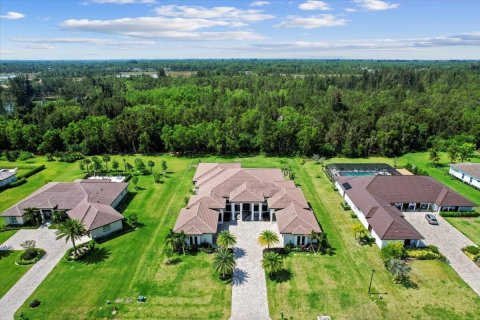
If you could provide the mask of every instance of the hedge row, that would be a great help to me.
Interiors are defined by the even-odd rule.
[[[45,165],[39,165],[41,166],[37,166],[30,168],[30,170],[20,175],[17,175],[17,178],[21,179],[22,178],[27,178],[33,175],[34,174],[39,172],[45,169]],[[20,170],[20,167],[19,168]]]
[[[406,256],[409,258],[420,260],[438,260],[445,261],[446,259],[439,251],[437,247],[433,246],[428,246],[424,248],[416,248],[406,249]]]
[[[480,213],[476,211],[455,212],[453,212],[455,211],[443,211],[439,214],[443,217],[479,217],[480,215]]]

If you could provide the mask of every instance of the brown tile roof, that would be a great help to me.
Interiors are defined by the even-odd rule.
[[[283,209],[289,207],[292,203],[310,213],[308,225],[300,219],[305,216],[305,211],[297,217],[294,212],[295,219],[292,224],[299,223],[296,232],[302,232],[304,228],[308,234],[313,230],[320,230],[312,211],[307,210],[309,206],[300,188],[296,187],[293,181],[285,181],[281,169],[242,169],[239,163],[231,164],[200,163],[194,176],[197,193],[191,197],[186,208],[182,209],[179,215],[174,231],[178,232],[182,230],[188,234],[207,233],[216,233],[219,212],[211,209],[225,209],[227,200],[237,203],[244,202],[250,203],[255,202],[263,202],[267,199],[269,207],[277,209]]]
[[[277,211],[276,215],[279,231],[280,233],[303,234],[309,234],[313,231],[317,233],[321,232],[320,227],[312,211],[305,209],[296,202],[292,202],[289,206],[282,210]]]
[[[457,164],[451,164],[450,166],[456,170],[466,174],[470,176],[480,180],[480,163],[461,163]]]
[[[364,214],[372,228],[379,237],[384,240],[417,239],[423,238],[417,230],[405,220],[404,215],[392,204],[397,203],[435,203],[441,206],[471,206],[473,203],[429,177],[421,176],[367,176],[363,177],[337,177],[336,179],[342,188],[353,202]],[[349,189],[345,184],[349,183]]]
[[[208,208],[205,204],[199,203],[190,208],[185,208],[181,209],[179,216],[174,227],[174,232],[179,232],[184,231],[188,235],[196,235],[205,233],[210,234],[216,233],[217,229],[218,223],[219,212]]]
[[[128,183],[121,182],[117,183],[105,181],[81,181],[79,182],[52,182],[47,184],[10,208],[0,215],[3,216],[23,216],[25,208],[50,209],[65,210],[70,217],[71,213],[75,218],[85,222],[85,225],[88,230],[96,229],[101,223],[108,224],[124,217],[110,206],[127,187]]]

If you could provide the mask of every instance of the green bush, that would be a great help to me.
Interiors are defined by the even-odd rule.
[[[18,178],[27,178],[33,175],[34,174],[39,172],[45,169],[45,165],[42,165],[38,166],[31,166],[23,168],[19,167],[19,169],[31,169],[27,171],[20,175],[17,175]]]
[[[45,254],[45,250],[38,248],[29,248],[21,255],[19,260],[15,261],[17,265],[26,265],[33,264],[40,260],[43,256]]]
[[[387,246],[381,249],[380,256],[385,262],[390,260],[393,259],[404,259],[406,256],[406,251],[403,245],[404,244],[400,242],[397,242],[393,243],[388,243]]]
[[[344,201],[342,202],[341,203],[341,207],[344,208],[342,209],[346,211],[351,210],[350,206]]]
[[[462,251],[467,252],[473,255],[477,255],[480,254],[480,248],[479,248],[475,246],[467,246],[462,249],[464,250]]]
[[[80,259],[87,255],[93,247],[93,241],[95,240],[91,240],[87,242],[77,246],[76,245],[77,251],[81,252],[76,256],[71,257],[71,255],[74,250],[73,248],[68,249],[66,253],[64,255],[64,259],[67,261],[75,261]]]
[[[21,151],[19,155],[19,160],[22,161],[29,160],[27,159],[33,158],[33,154],[31,152],[25,151]]]
[[[419,260],[442,260],[444,259],[443,255],[440,254],[435,252],[428,248],[420,248],[416,249],[407,249],[406,252],[408,258],[411,258]]]
[[[36,299],[32,300],[29,304],[29,305],[31,308],[35,308],[39,306],[41,304],[40,300]]]
[[[11,188],[19,186],[27,182],[26,178],[22,177],[20,178],[15,181],[11,183],[4,187],[8,188]]]
[[[440,211],[440,216],[445,217],[479,217],[480,215],[480,213],[476,211],[454,212],[456,211],[442,211],[441,213]]]

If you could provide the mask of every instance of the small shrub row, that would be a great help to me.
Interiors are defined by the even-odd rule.
[[[480,215],[480,213],[476,211],[466,211],[462,212],[450,211],[443,211],[439,214],[443,217],[479,217]]]
[[[475,246],[467,246],[462,249],[462,250],[468,257],[480,267],[480,248],[479,248]]]
[[[23,174],[17,175],[17,178],[27,178],[45,169],[45,165],[39,165],[41,166],[36,166],[25,172]]]
[[[416,166],[411,164],[412,163],[408,163],[403,167],[415,175],[429,176],[428,175],[428,173],[424,170],[421,169]]]
[[[406,252],[407,257],[410,258],[420,260],[439,260],[443,261],[446,259],[439,251],[437,247],[433,246],[428,246],[424,248],[415,248],[407,249]]]
[[[351,210],[351,208],[347,202],[343,201],[342,203],[341,201],[341,206],[345,212],[346,211]]]
[[[4,187],[8,188],[12,188],[22,185],[27,182],[26,178],[24,177],[20,177],[22,178],[19,178],[15,181],[11,183]]]
[[[26,265],[33,264],[39,261],[43,256],[46,253],[45,250],[38,248],[28,248],[21,254],[20,258],[16,262],[17,265]]]

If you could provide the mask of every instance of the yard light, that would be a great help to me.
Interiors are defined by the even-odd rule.
[[[371,288],[374,274],[375,270],[372,269],[372,272],[369,286],[368,293],[369,295],[371,292]]]

